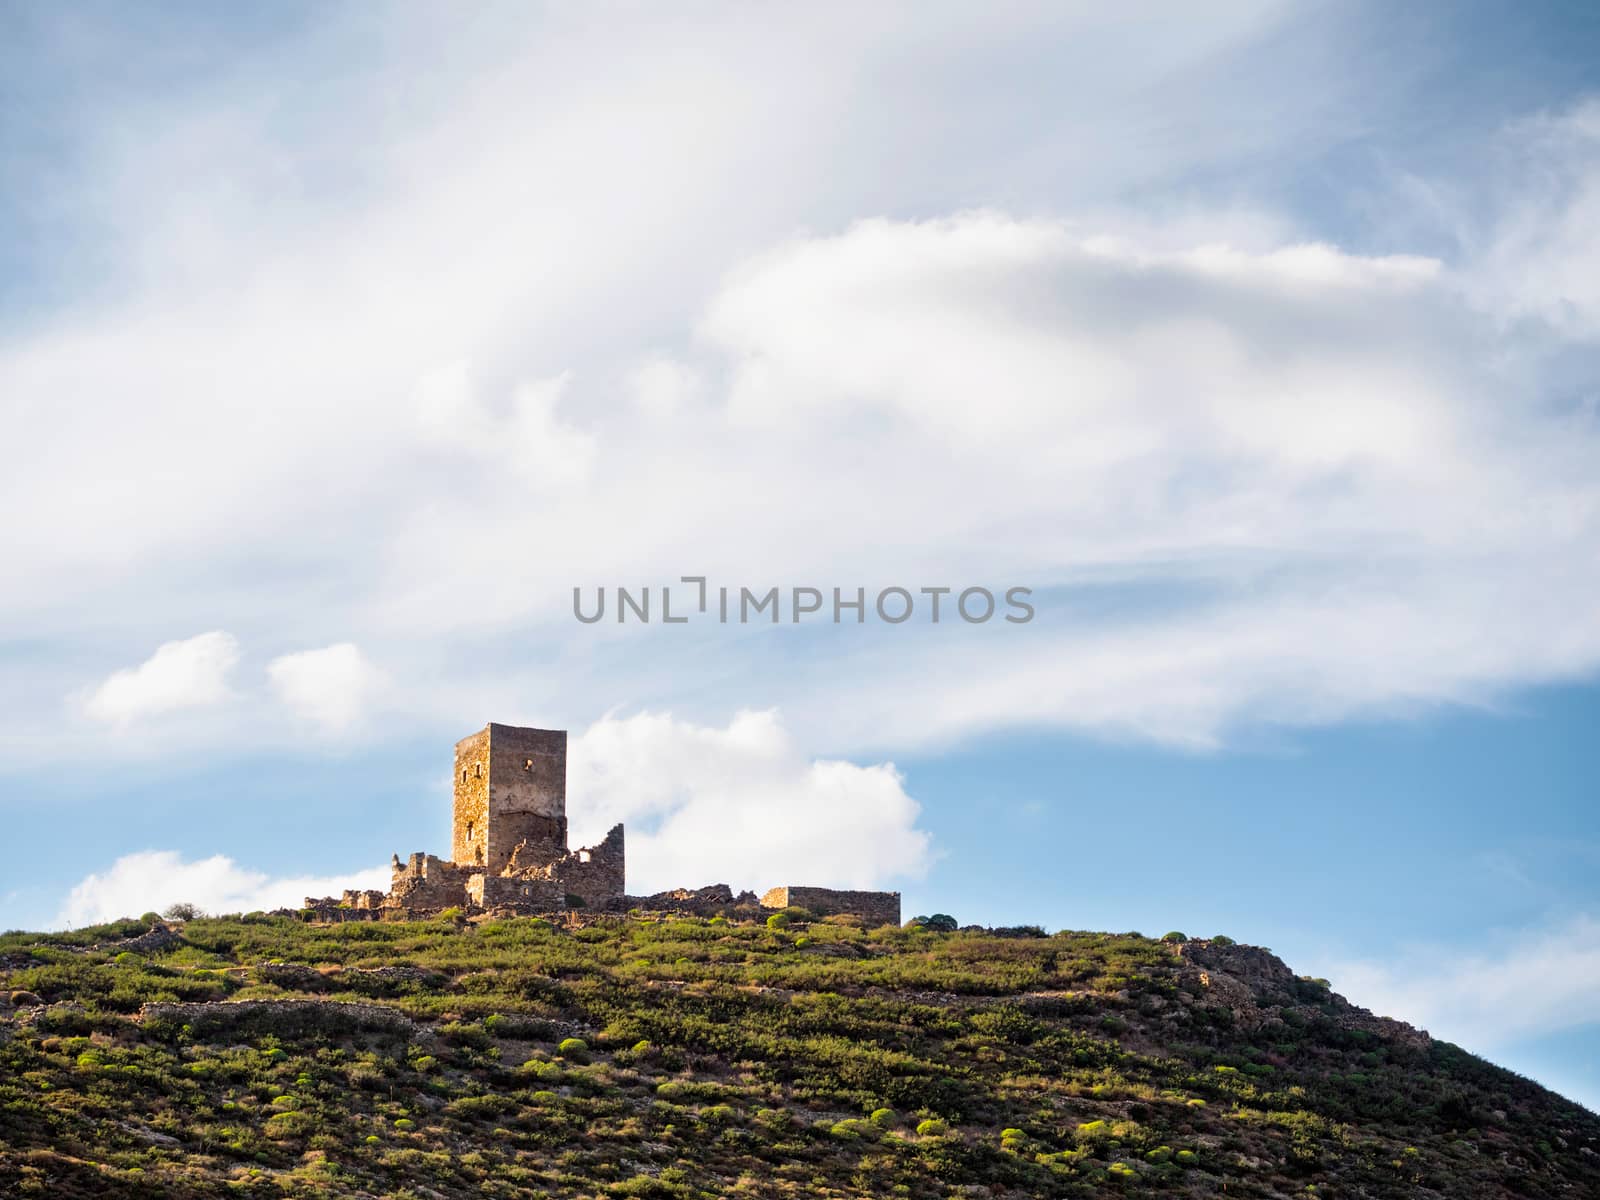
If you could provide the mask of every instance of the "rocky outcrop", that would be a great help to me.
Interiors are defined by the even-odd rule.
[[[1391,1018],[1381,1017],[1355,1005],[1328,988],[1325,982],[1296,976],[1282,960],[1263,947],[1199,940],[1176,943],[1173,948],[1175,955],[1192,969],[1205,1003],[1228,1009],[1241,1028],[1254,1029],[1283,1019],[1285,1013],[1330,1019],[1341,1028],[1363,1031],[1389,1041],[1425,1050],[1432,1040],[1426,1032]]]
[[[184,943],[181,928],[162,922],[154,925],[145,933],[129,938],[98,944],[94,949],[114,954],[129,952],[144,955],[155,954]]]

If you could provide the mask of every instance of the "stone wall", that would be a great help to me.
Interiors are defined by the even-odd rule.
[[[468,899],[472,904],[485,908],[507,908],[540,912],[554,911],[566,907],[562,890],[556,882],[546,879],[532,879],[478,874],[470,877],[467,886]]]
[[[815,916],[848,915],[858,917],[869,926],[889,924],[898,926],[901,922],[900,894],[896,892],[861,891],[799,886],[780,886],[768,890],[761,898],[762,907],[772,909],[795,907],[803,908]]]
[[[396,858],[393,868],[393,883],[384,907],[426,911],[433,911],[467,904],[466,882],[474,872],[472,867],[442,860],[435,856],[414,852],[403,866]]]
[[[564,899],[564,907],[579,907],[596,910],[618,907],[625,893],[625,850],[623,825],[617,824],[598,845],[573,851],[551,864],[549,877],[559,887]]]

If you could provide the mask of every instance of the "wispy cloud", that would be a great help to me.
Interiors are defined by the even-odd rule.
[[[1495,938],[1475,947],[1428,945],[1408,947],[1402,956],[1387,962],[1361,960],[1331,963],[1321,970],[1351,1001],[1427,1029],[1436,1037],[1455,1042],[1475,1052],[1489,1054],[1527,1038],[1594,1026],[1600,1022],[1595,1000],[1600,993],[1600,921],[1585,913],[1564,921]]]
[[[1250,126],[1155,115],[1148,98],[1174,88],[1225,111],[1234,61],[1280,27],[1281,5],[1232,5],[1195,40],[1154,22],[1134,59],[1106,55],[1120,28],[1086,10],[1021,9],[983,35],[952,18],[911,51],[883,37],[892,20],[794,16],[791,41],[830,47],[821,67],[796,74],[770,33],[662,24],[628,40],[583,19],[542,35],[491,18],[458,48],[471,89],[440,80],[402,136],[371,145],[365,120],[431,44],[428,17],[395,31],[338,114],[297,123],[249,71],[129,108],[110,135],[82,137],[75,169],[117,230],[113,297],[45,313],[1,349],[0,503],[31,518],[7,565],[30,586],[0,591],[0,616],[35,630],[34,677],[61,696],[139,655],[176,621],[201,630],[219,620],[277,667],[276,706],[253,694],[193,737],[288,738],[304,719],[356,729],[355,668],[321,694],[318,680],[351,657],[291,658],[359,635],[363,661],[383,664],[391,731],[435,726],[511,697],[580,724],[623,702],[710,723],[741,707],[779,707],[800,744],[900,749],[1027,723],[1211,747],[1243,723],[1301,724],[1493,700],[1512,687],[1591,674],[1600,664],[1600,634],[1584,614],[1600,582],[1600,495],[1594,413],[1546,390],[1549,361],[1592,330],[1581,237],[1594,193],[1593,105],[1511,125],[1504,136],[1563,182],[1546,207],[1511,192],[1472,214],[1456,258],[1344,248],[1262,203],[1208,207],[1178,189],[1135,211],[1117,198],[1189,166],[1254,161],[1351,118],[1349,65],[1299,47],[1296,72],[1331,71],[1337,83],[1292,91],[1341,101]],[[893,639],[813,639],[793,670],[769,671],[771,638],[719,638],[715,673],[685,698],[683,673],[708,661],[701,634],[576,629],[566,604],[574,584],[667,582],[688,571],[751,584],[1028,584],[1041,594],[1041,620],[1019,633],[897,631]],[[941,71],[950,44],[1024,71],[1041,31],[1062,48],[1049,79],[1105,118],[1040,130],[1054,160],[1096,164],[1067,183],[1012,147],[1019,213],[966,206],[1006,198],[952,189],[945,148],[895,174],[915,204],[881,188],[885,126],[868,94],[903,52]],[[17,754],[63,755],[100,728],[219,693],[226,667],[180,684],[119,671],[64,732],[32,702],[8,704],[5,738]],[[951,130],[972,180],[999,151],[954,78],[912,125]],[[354,15],[308,33],[307,62],[364,28]],[[600,55],[641,69],[601,80],[583,66]],[[1112,609],[1077,602],[1112,587],[1140,601]],[[65,407],[80,415],[73,438],[51,436]]]

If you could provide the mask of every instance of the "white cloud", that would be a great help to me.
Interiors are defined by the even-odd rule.
[[[239,660],[238,642],[227,632],[216,631],[161,645],[150,658],[138,666],[117,671],[101,683],[85,701],[86,714],[97,720],[121,724],[141,718],[186,709],[216,705],[229,697],[228,676]]]
[[[12,542],[0,615],[45,647],[1,703],[7,752],[62,756],[96,728],[55,729],[33,694],[80,679],[77,648],[116,594],[115,637],[155,641],[157,625],[219,620],[268,654],[361,632],[362,653],[384,664],[394,730],[458,725],[463,711],[531,702],[574,726],[622,702],[703,720],[738,708],[778,706],[802,746],[896,751],[1024,722],[1214,746],[1238,723],[1327,721],[1439,704],[1492,702],[1507,689],[1594,672],[1600,636],[1586,605],[1600,583],[1595,420],[1542,390],[1545,343],[1589,327],[1523,301],[1546,292],[1587,311],[1573,240],[1532,247],[1515,203],[1453,262],[1411,253],[1365,255],[1298,232],[1293,215],[1205,205],[1169,188],[1136,212],[1117,201],[1198,162],[1210,175],[1361,120],[1340,107],[1359,87],[1333,42],[1276,43],[1271,68],[1297,75],[1293,120],[1209,121],[1238,101],[1233,62],[1284,18],[1277,4],[1241,4],[1206,25],[1152,22],[1129,62],[1121,23],[1087,9],[1018,11],[996,26],[931,21],[914,48],[890,37],[892,18],[797,17],[784,35],[671,21],[618,45],[614,30],[580,20],[551,31],[491,19],[451,61],[473,85],[411,69],[432,54],[429,21],[386,35],[371,76],[338,77],[352,104],[297,125],[248,72],[223,74],[222,95],[157,97],[81,147],[82,189],[114,231],[105,302],[42,313],[0,350],[0,508],[31,514]],[[886,638],[820,637],[774,672],[767,637],[580,628],[568,616],[571,587],[667,582],[706,572],[734,585],[1031,584],[1041,619],[1011,636],[902,628]],[[1560,229],[1585,228],[1589,109],[1515,132],[1564,172]],[[951,46],[1052,104],[973,106],[965,70],[909,100],[894,71],[947,72]],[[353,718],[355,688],[285,685],[299,714],[334,726]],[[287,729],[243,703],[200,733],[236,748]],[[393,79],[426,89],[394,138],[369,138]],[[317,26],[293,52],[340,62],[336,35]],[[821,65],[794,71],[793,45],[828,46]],[[1029,115],[1030,146],[1011,143],[1007,112]],[[1082,215],[1078,221],[962,207],[1014,199],[1017,213]],[[71,439],[52,435],[66,408],[84,416]],[[121,684],[89,711],[118,719]],[[1041,34],[1061,54],[1036,78]],[[1539,325],[1508,346],[1508,315]]]
[[[501,472],[540,490],[555,491],[582,483],[595,451],[594,438],[559,419],[556,409],[571,379],[570,372],[518,386],[502,411],[490,406],[472,378],[470,363],[458,362],[429,373],[417,387],[417,409],[421,430],[430,445],[452,447],[494,471]]]
[[[883,887],[923,875],[933,858],[929,834],[918,828],[919,804],[904,791],[903,780],[891,763],[862,766],[842,761],[808,759],[794,743],[775,712],[743,712],[723,728],[695,725],[663,713],[604,718],[570,741],[568,767],[572,810],[585,824],[574,831],[575,844],[596,841],[613,822],[628,822],[629,891],[639,894],[680,886],[726,881],[736,888],[763,888],[791,883],[846,887]]]
[[[242,867],[229,857],[218,855],[186,862],[177,851],[145,851],[119,857],[107,871],[88,875],[72,889],[56,917],[59,924],[70,927],[162,910],[175,903],[188,901],[208,913],[233,913],[299,906],[307,896],[337,895],[347,888],[388,890],[392,871],[385,866],[333,877],[273,877],[263,872]]]
[[[1479,302],[1496,315],[1541,320],[1570,337],[1592,341],[1600,337],[1600,248],[1593,233],[1600,224],[1600,99],[1589,98],[1562,112],[1541,114],[1515,123],[1488,151],[1494,169],[1488,180],[1471,180],[1466,186],[1488,211],[1456,216],[1470,249],[1467,280]],[[1451,198],[1458,207],[1467,201]]]
[[[656,358],[635,369],[629,377],[634,403],[642,415],[659,420],[669,419],[681,415],[686,406],[701,397],[702,382],[694,370],[680,362],[665,358]]]
[[[266,667],[270,683],[279,700],[298,716],[312,722],[329,732],[340,732],[353,726],[363,715],[381,680],[379,672],[369,663],[355,644],[346,642],[319,649],[286,654],[275,659]]]
[[[1398,962],[1355,961],[1331,964],[1323,973],[1352,1002],[1428,1030],[1433,1036],[1487,1054],[1525,1039],[1600,1024],[1594,998],[1600,994],[1600,921],[1582,914],[1556,927],[1533,928],[1475,949],[1435,946],[1410,947]]]

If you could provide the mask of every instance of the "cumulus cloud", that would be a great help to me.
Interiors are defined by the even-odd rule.
[[[275,659],[266,667],[269,681],[279,700],[295,714],[329,732],[339,732],[350,728],[361,718],[381,679],[379,672],[367,660],[355,644],[346,642],[319,649],[286,654]]]
[[[176,851],[140,851],[118,858],[107,870],[88,875],[72,889],[57,915],[58,923],[68,927],[96,923],[163,909],[177,902],[189,902],[209,913],[232,913],[300,906],[307,896],[337,895],[345,889],[388,889],[391,871],[384,866],[333,877],[277,877],[242,866],[223,854],[197,860],[186,860]]]
[[[575,841],[592,842],[617,820],[628,822],[629,886],[635,893],[716,881],[753,889],[797,881],[826,886],[873,888],[924,875],[934,856],[930,836],[916,826],[920,810],[891,762],[862,766],[843,761],[810,758],[799,749],[775,712],[742,712],[725,727],[696,725],[662,712],[603,718],[572,739],[569,749],[569,794],[583,827],[573,829]]]
[[[240,658],[238,644],[232,635],[216,630],[184,640],[164,643],[140,666],[116,671],[91,692],[85,703],[85,712],[96,720],[119,724],[178,710],[216,705],[229,697],[228,677]]]
[[[1600,1021],[1594,999],[1600,992],[1600,920],[1581,914],[1559,925],[1530,929],[1479,948],[1411,947],[1402,962],[1355,961],[1331,964],[1324,972],[1339,992],[1360,1005],[1426,1029],[1435,1036],[1487,1054],[1525,1039],[1591,1026]]]

